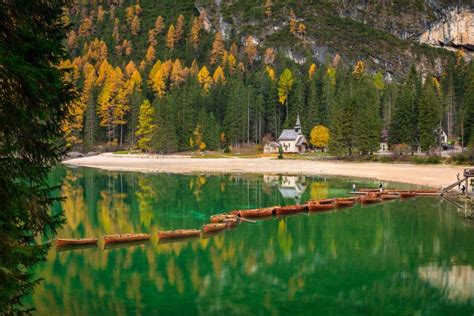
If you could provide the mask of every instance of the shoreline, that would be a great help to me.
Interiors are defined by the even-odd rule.
[[[159,155],[118,155],[110,153],[106,153],[96,156],[71,159],[61,162],[66,165],[96,168],[111,171],[124,171],[170,173],[188,174],[205,173],[215,174],[220,173],[275,174],[319,176],[337,176],[395,182],[426,186],[439,189],[455,182],[457,173],[462,173],[465,166],[433,165],[393,164],[364,162],[345,162],[294,160],[289,159],[279,160],[275,158],[208,158],[204,159],[192,158],[190,156],[176,155],[163,156]]]

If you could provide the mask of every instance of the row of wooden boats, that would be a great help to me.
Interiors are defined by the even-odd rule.
[[[235,226],[239,222],[237,218],[228,218],[224,220],[214,223],[203,225],[202,230],[194,229],[183,229],[167,231],[162,231],[158,232],[158,238],[162,240],[178,238],[189,238],[200,237],[202,233],[211,233],[223,230]],[[125,234],[103,235],[104,245],[123,243],[130,243],[150,240],[153,235],[150,234],[139,233],[135,234],[129,233],[131,234]],[[88,245],[97,245],[99,240],[98,238],[86,238],[70,239],[58,238],[56,241],[56,246],[59,247],[81,246]]]
[[[434,195],[438,193],[433,190],[420,190],[414,191],[387,189],[381,192],[377,189],[361,189],[358,196],[351,197],[311,200],[306,204],[297,205],[277,206],[253,209],[241,210],[236,210],[226,213],[217,214],[210,217],[210,223],[202,226],[201,230],[195,229],[182,229],[158,232],[158,236],[161,241],[177,239],[184,239],[201,237],[204,234],[210,234],[222,231],[226,229],[234,227],[242,221],[252,221],[251,218],[263,218],[267,217],[289,215],[306,211],[314,212],[323,211],[353,206],[357,203],[364,204],[372,204],[399,198],[407,198],[414,197],[418,195]],[[148,241],[153,235],[143,233],[133,234],[124,234],[104,235],[103,239],[105,245],[114,244],[139,242]],[[97,245],[99,238],[61,239],[57,238],[56,241],[56,247],[86,246],[84,245]]]

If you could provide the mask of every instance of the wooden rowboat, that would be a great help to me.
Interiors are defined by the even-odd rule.
[[[56,246],[59,247],[69,246],[88,245],[92,245],[97,244],[98,240],[97,238],[89,238],[69,239],[62,239],[58,238],[57,240],[56,238]]]
[[[332,204],[334,203],[336,199],[332,198],[330,199],[326,199],[316,200],[312,200],[309,202],[317,202],[319,204]]]
[[[381,189],[373,188],[362,188],[358,191],[365,192],[377,192]]]
[[[416,192],[400,192],[400,197],[402,198],[406,198],[415,197],[417,195]]]
[[[355,198],[339,198],[337,199],[336,200],[336,206],[339,207],[345,207],[352,206],[354,205],[356,201]]]
[[[278,207],[268,207],[266,208],[255,209],[249,210],[241,210],[240,213],[240,217],[246,218],[265,217],[271,216],[275,214]]]
[[[239,215],[229,214],[222,213],[224,214],[220,214],[212,215],[210,218],[211,223],[217,223],[222,222],[226,219],[236,219],[238,216]]]
[[[133,234],[129,233],[130,234],[122,234],[108,235],[104,235],[104,240],[105,244],[114,243],[119,243],[132,242],[149,240],[152,236],[149,234],[145,234],[141,233],[137,234]]]
[[[392,194],[383,194],[379,197],[383,200],[390,200],[397,199],[398,197],[398,195]]]
[[[224,219],[222,223],[226,224],[229,227],[233,227],[237,225],[238,221],[238,219],[236,218],[228,218]]]
[[[322,211],[327,210],[334,209],[336,205],[335,203],[327,204],[329,203],[323,204],[321,204],[317,202],[312,202],[308,203],[309,212]]]
[[[202,226],[202,231],[205,233],[209,233],[223,230],[227,228],[228,226],[228,224],[224,223],[210,223],[212,224],[207,224]]]
[[[436,194],[440,193],[436,190],[432,190],[426,189],[428,190],[417,190],[413,192],[416,192],[418,194]]]
[[[162,231],[158,232],[158,236],[161,241],[161,239],[182,238],[196,237],[200,236],[200,230],[192,229],[186,229],[188,230],[182,229],[184,230],[180,230]]]
[[[371,204],[378,203],[382,201],[382,199],[377,197],[363,196],[361,196],[359,201],[363,204]]]
[[[293,205],[277,207],[275,211],[276,216],[277,215],[292,214],[302,212],[306,210],[308,206],[307,204],[303,204],[301,205]]]

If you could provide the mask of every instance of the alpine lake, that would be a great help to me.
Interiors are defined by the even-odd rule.
[[[51,184],[61,184],[58,193],[68,199],[54,205],[53,212],[64,210],[67,222],[58,233],[58,238],[99,237],[99,246],[60,251],[52,246],[45,263],[37,267],[36,275],[44,279],[25,303],[34,307],[36,315],[148,315],[152,314],[207,315],[282,315],[286,314],[337,315],[474,315],[474,225],[463,220],[458,209],[438,197],[419,197],[364,206],[360,205],[328,212],[306,213],[251,222],[243,222],[235,228],[207,237],[168,243],[158,242],[157,231],[164,230],[199,228],[209,222],[210,215],[233,210],[302,203],[312,199],[348,196],[354,182],[359,187],[378,187],[378,182],[360,179],[275,175],[226,174],[222,175],[187,175],[100,171],[95,169],[58,167],[50,176]],[[151,241],[144,243],[104,247],[102,235],[117,233],[152,233]],[[388,187],[409,188],[413,186],[387,182]]]

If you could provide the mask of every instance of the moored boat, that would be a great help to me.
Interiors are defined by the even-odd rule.
[[[335,202],[337,207],[344,207],[353,206],[355,204],[356,200],[355,198],[337,198]]]
[[[307,209],[308,205],[307,204],[303,204],[301,205],[292,205],[277,207],[275,211],[276,216],[277,215],[292,214],[305,211]]]
[[[378,197],[368,196],[361,196],[359,200],[361,204],[371,204],[378,203],[382,201],[382,199]]]
[[[383,194],[379,197],[383,200],[390,200],[397,199],[398,197],[398,195],[392,194]]]
[[[229,225],[225,223],[213,223],[209,224],[206,224],[202,226],[202,231],[205,233],[207,233],[219,231],[226,229]]]
[[[320,204],[319,202],[315,201],[308,203],[308,208],[310,212],[321,211],[327,210],[334,209],[336,205],[333,201],[333,203]]]
[[[415,192],[400,192],[400,194],[399,194],[401,198],[407,198],[414,197],[418,194]]]
[[[246,218],[265,217],[271,216],[275,214],[276,210],[279,207],[269,207],[265,208],[247,210],[241,210],[240,213],[240,217]]]
[[[98,238],[85,238],[71,239],[67,239],[57,238],[56,241],[56,246],[59,247],[67,246],[86,245],[92,245],[97,244],[98,240]]]
[[[230,214],[222,213],[224,214],[220,214],[212,215],[210,218],[211,223],[217,223],[222,222],[226,219],[235,219],[239,216],[234,214]]]
[[[122,234],[108,235],[104,235],[104,240],[105,244],[114,243],[123,243],[128,242],[143,241],[148,240],[152,237],[151,236],[150,234],[145,234],[141,233],[135,234],[130,233],[128,234]]]
[[[192,229],[183,229],[179,230],[163,231],[158,232],[158,236],[160,240],[162,239],[179,238],[183,238],[196,237],[200,236],[200,230]]]
[[[327,199],[313,200],[309,201],[312,202],[317,202],[319,204],[332,204],[334,203],[336,199],[334,198],[329,198],[331,199]]]

